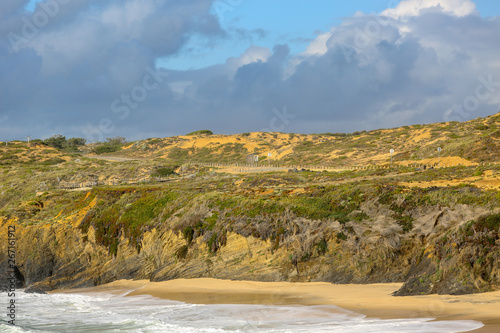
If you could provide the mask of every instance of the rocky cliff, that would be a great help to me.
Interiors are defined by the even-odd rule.
[[[435,293],[460,294],[499,289],[500,277],[499,261],[500,251],[498,193],[465,186],[442,188],[416,189],[378,182],[353,182],[345,184],[297,186],[296,179],[285,175],[243,179],[230,178],[214,181],[186,181],[176,185],[97,188],[82,192],[61,191],[47,192],[14,208],[4,210],[0,219],[0,239],[7,239],[8,225],[16,228],[16,261],[26,285],[44,290],[93,286],[121,279],[148,279],[159,281],[177,278],[209,277],[240,280],[279,281],[322,281],[341,283],[406,282],[396,295],[409,295]],[[0,266],[7,267],[7,243],[2,241],[0,245]]]

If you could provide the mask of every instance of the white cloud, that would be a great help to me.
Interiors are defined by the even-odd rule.
[[[328,41],[335,31],[335,29],[332,29],[331,31],[324,33],[321,34],[312,41],[306,49],[307,50],[301,54],[305,56],[310,55],[322,55],[326,53],[328,49],[327,44]]]
[[[244,51],[245,52],[238,57],[231,57],[226,61],[226,65],[230,75],[234,75],[238,69],[243,66],[251,63],[260,62],[266,62],[272,54],[268,48],[253,45]]]
[[[134,0],[119,6],[120,5],[115,4],[104,10],[100,16],[100,22],[111,25],[119,31],[123,31],[135,37],[139,36],[139,32],[135,32],[135,36],[133,30],[139,28],[143,20],[153,13],[156,9],[154,3],[150,0],[141,0],[143,1]]]
[[[470,0],[405,0],[400,2],[396,8],[384,10],[381,15],[390,17],[395,19],[420,15],[422,10],[435,9],[441,10],[445,13],[452,14],[456,16],[461,17],[475,13],[476,7],[474,3]]]

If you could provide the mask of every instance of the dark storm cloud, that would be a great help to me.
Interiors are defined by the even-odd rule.
[[[0,41],[0,138],[21,138],[27,135],[42,137],[58,133],[95,139],[120,135],[133,139],[181,134],[203,128],[222,133],[246,132],[264,129],[301,132],[339,132],[450,120],[464,120],[495,113],[500,103],[500,64],[497,58],[500,50],[500,18],[482,18],[476,13],[458,16],[437,8],[421,11],[418,16],[394,17],[357,15],[312,42],[305,54],[291,55],[288,45],[278,45],[272,50],[256,46],[249,47],[245,53],[228,59],[225,63],[197,70],[175,71],[155,67],[156,59],[182,55],[191,36],[203,37],[210,48],[235,36],[254,41],[262,37],[265,31],[223,31],[211,10],[212,0],[177,1],[140,0],[114,1],[46,0],[44,5],[59,1],[59,11],[29,39],[22,33],[35,17],[22,8],[28,1],[11,1],[0,4],[0,34],[5,37]],[[23,38],[20,44],[12,44],[12,33]],[[35,13],[45,8],[40,3]]]
[[[33,14],[23,9],[27,0],[0,4],[0,32],[3,37],[0,42],[0,94],[1,108],[0,137],[20,138],[29,135],[46,136],[62,131],[70,135],[81,135],[82,129],[89,124],[97,123],[109,114],[112,101],[141,83],[151,70],[155,68],[156,58],[175,54],[193,33],[212,38],[223,33],[216,18],[210,12],[211,0],[196,0],[187,2],[146,0],[111,1],[47,0],[38,4]],[[149,113],[162,111],[160,105],[168,104],[170,92],[167,85],[156,91],[164,97],[154,105],[155,99],[148,99],[143,106]]]

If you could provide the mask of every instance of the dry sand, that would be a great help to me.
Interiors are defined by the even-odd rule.
[[[314,305],[333,304],[372,317],[388,319],[393,318],[434,318],[441,320],[473,319],[483,322],[486,326],[474,332],[500,332],[500,291],[479,294],[455,296],[443,295],[434,295],[399,297],[390,296],[393,292],[400,288],[401,284],[397,283],[360,285],[338,285],[320,282],[314,283],[265,282],[243,281],[235,281],[201,278],[199,279],[181,279],[162,282],[150,282],[146,280],[136,281],[130,281],[122,280],[94,288],[61,291],[55,291],[72,293],[91,292],[111,292],[122,293],[126,291],[131,291],[128,296],[148,294],[157,297],[191,303],[206,304],[295,304]]]

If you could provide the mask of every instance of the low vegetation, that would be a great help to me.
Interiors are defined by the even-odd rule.
[[[11,218],[26,226],[59,225],[78,220],[76,234],[84,242],[95,241],[110,256],[119,257],[122,247],[131,246],[132,252],[144,253],[145,235],[154,230],[175,240],[175,245],[167,259],[185,264],[192,260],[216,261],[228,244],[228,238],[237,235],[266,244],[269,258],[278,253],[284,256],[281,271],[294,270],[301,279],[300,270],[316,260],[326,267],[340,267],[354,279],[377,272],[377,265],[403,257],[416,265],[433,265],[437,269],[415,279],[417,285],[438,286],[444,275],[457,267],[456,279],[473,291],[474,281],[483,290],[493,283],[498,256],[500,216],[498,212],[499,190],[481,185],[481,181],[497,181],[500,170],[498,164],[470,165],[423,169],[413,165],[389,168],[389,161],[375,158],[397,142],[401,147],[395,157],[396,161],[418,161],[423,157],[435,156],[435,144],[448,148],[441,156],[468,156],[470,161],[497,161],[488,149],[497,149],[497,115],[486,119],[459,124],[416,125],[397,129],[344,134],[332,133],[309,135],[277,133],[245,133],[229,138],[202,131],[190,133],[199,145],[191,145],[185,137],[146,140],[129,143],[122,137],[110,138],[105,142],[81,146],[82,140],[55,136],[48,141],[14,142],[0,147],[0,218]],[[290,171],[240,174],[209,166],[203,163],[245,163],[248,153],[266,157],[269,150],[281,156],[279,160],[271,153],[272,162],[294,165]],[[330,171],[309,171],[294,166],[308,164],[352,165],[359,160],[385,167]],[[451,216],[454,227],[440,226],[440,215],[461,211],[457,216],[477,216],[469,221],[460,221]],[[123,162],[85,156],[89,153],[135,158]],[[433,224],[440,233],[426,233],[425,228]],[[405,276],[411,264],[402,264],[400,276]],[[79,184],[75,190],[61,186],[67,183]],[[330,281],[345,281],[332,275]]]
[[[196,131],[186,134],[187,136],[204,135],[213,135],[213,132],[209,130],[200,130]]]
[[[111,153],[119,151],[122,149],[123,145],[127,143],[126,139],[122,137],[117,137],[113,138],[109,138],[104,142],[96,144],[92,149],[92,153],[99,155],[102,154],[107,153]]]
[[[72,138],[66,139],[66,137],[58,134],[42,141],[40,141],[49,146],[58,149],[64,149],[71,152],[77,152],[79,151],[78,147],[83,147],[86,143],[86,139],[82,138]],[[37,141],[33,142],[36,143]]]

